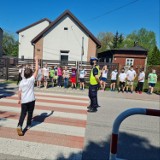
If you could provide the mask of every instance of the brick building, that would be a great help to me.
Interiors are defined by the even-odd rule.
[[[129,66],[133,65],[136,70],[138,70],[138,68],[146,68],[147,60],[147,53],[148,51],[144,48],[140,46],[133,46],[135,47],[128,48],[124,48],[108,50],[100,53],[98,53],[98,58],[100,62],[101,62],[118,63],[120,70],[123,67],[127,69],[129,68]]]

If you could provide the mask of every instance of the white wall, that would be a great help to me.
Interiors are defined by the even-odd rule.
[[[24,56],[24,58],[31,59],[33,58],[33,54],[34,48],[32,44],[31,45],[31,40],[34,38],[43,30],[49,25],[49,22],[48,21],[44,21],[34,26],[23,31],[19,33],[19,56],[17,57],[21,58],[21,56]]]
[[[88,37],[74,22],[70,17],[66,16],[61,21],[61,22],[52,28],[44,35],[43,44],[43,59],[58,60],[60,60],[60,50],[69,50],[69,61],[79,61],[81,60],[82,46],[82,37],[84,37],[84,53],[83,60],[85,61],[87,60],[88,44]],[[68,30],[64,30],[64,27],[68,27]]]

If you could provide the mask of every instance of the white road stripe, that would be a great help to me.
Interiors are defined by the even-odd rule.
[[[36,91],[33,93],[41,95],[45,95],[54,96],[52,95],[61,96],[65,97],[63,96],[67,97],[80,98],[89,98],[86,96],[79,95],[75,95],[71,94],[73,95],[69,94],[68,95],[66,94],[62,94],[54,93],[54,90],[53,93],[48,93],[41,91],[43,92],[36,92]]]
[[[53,107],[66,108],[70,109],[74,109],[87,110],[87,108],[83,106],[78,105],[74,105],[64,104],[54,103],[40,102],[36,102],[36,105],[46,106]],[[0,102],[7,102],[7,101],[11,103],[16,103],[16,105],[18,101],[18,97],[17,100],[13,100],[13,99],[8,100],[4,98],[2,98],[1,100],[0,98]],[[86,105],[87,107],[87,104]]]
[[[88,104],[88,101],[84,100],[80,100],[70,99],[66,99],[69,97],[63,98],[61,97],[57,98],[52,97],[54,98],[50,97],[36,96],[35,95],[36,99],[46,100],[50,100],[54,101],[55,100],[60,102],[64,101],[62,102],[71,102],[84,103]],[[14,96],[11,97],[17,97],[18,100],[18,95],[14,95]]]
[[[64,159],[68,159],[71,154],[73,155],[73,153],[75,157],[72,157],[72,159],[77,160],[81,160],[82,156],[82,150],[80,149],[71,148],[67,147],[53,145],[41,143],[30,142],[18,140],[2,138],[0,138],[1,147],[0,148],[0,153],[8,154],[11,155],[20,156],[28,158],[39,159],[50,159],[54,160],[58,159],[59,156],[62,155],[66,158]]]
[[[87,114],[85,115],[86,114],[69,113],[54,111],[54,113],[50,116],[54,117],[69,118],[77,119],[82,120],[87,120]],[[2,111],[15,112],[20,113],[20,110],[22,109],[14,107],[9,107],[9,105],[7,106],[0,105],[0,110]],[[49,115],[50,111],[46,110],[40,110],[35,108],[34,113],[34,114],[39,115],[41,115],[43,113],[48,113]]]
[[[32,125],[33,127],[30,128],[30,130],[37,131],[47,132],[54,133],[69,135],[73,136],[77,136],[84,137],[85,133],[85,128],[81,127],[71,126],[66,125],[62,125],[47,123],[41,122],[43,123],[37,122],[33,122]],[[15,128],[17,127],[18,120],[12,119],[6,118],[8,119],[4,119],[0,121],[0,125],[4,127]],[[26,121],[24,121],[24,125],[23,127],[27,126],[26,125]]]

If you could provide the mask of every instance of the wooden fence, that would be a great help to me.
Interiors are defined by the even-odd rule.
[[[10,58],[0,58],[0,78],[3,79],[1,78],[8,80],[17,80],[18,78],[18,74],[19,66],[22,65],[28,65],[33,67],[34,69],[35,65],[34,60],[32,59],[26,59],[22,60],[17,58],[8,59]],[[52,66],[56,66],[61,65],[62,67],[67,66],[71,74],[71,69],[73,66],[77,68],[77,81],[78,79],[78,78],[80,66],[84,67],[87,72],[86,81],[87,83],[89,80],[89,76],[91,68],[90,63],[88,62],[83,61],[82,63],[79,61],[67,61],[49,60],[40,60],[40,62],[39,63],[42,68],[47,62],[49,68]],[[104,65],[107,65],[109,70],[107,83],[109,84],[110,82],[110,77],[111,71],[115,69],[116,67],[117,69],[119,68],[118,64],[108,63],[103,62],[99,62],[99,64],[101,70]]]

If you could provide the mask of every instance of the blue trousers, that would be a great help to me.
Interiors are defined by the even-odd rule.
[[[64,87],[67,88],[68,88],[68,86],[69,78],[64,78]]]

